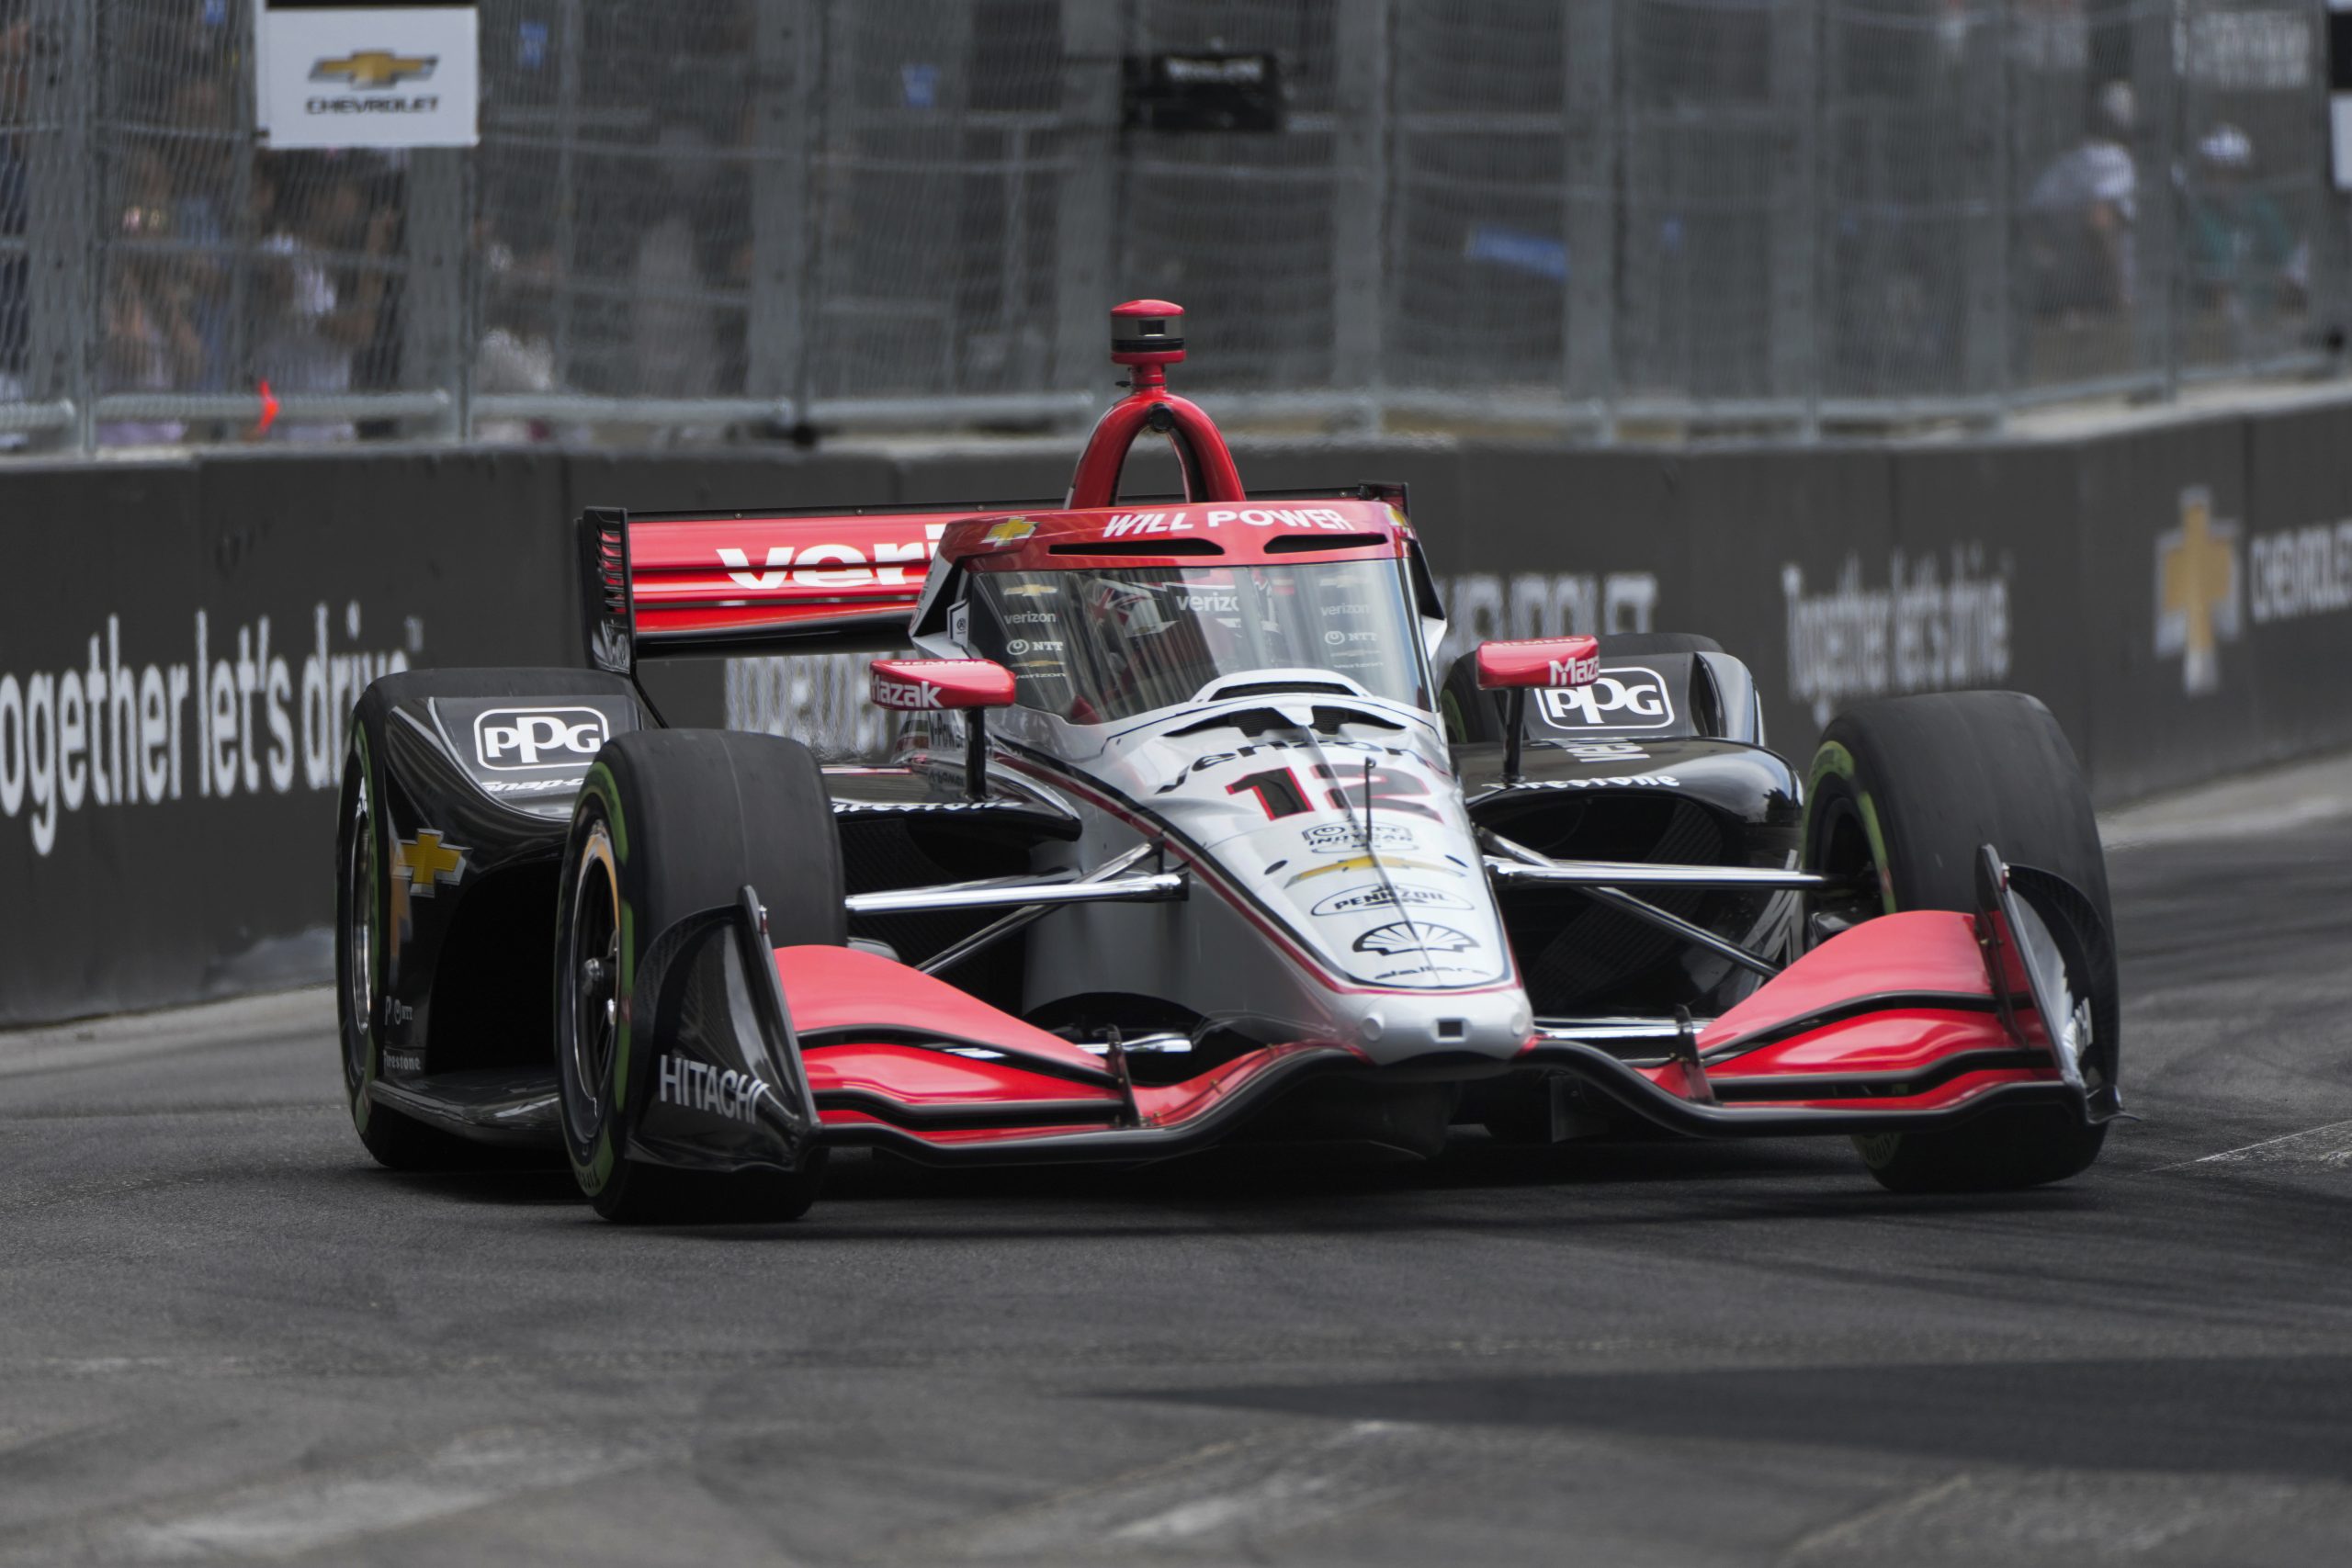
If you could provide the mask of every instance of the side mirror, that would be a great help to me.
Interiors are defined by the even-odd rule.
[[[1008,706],[1014,701],[1015,679],[1011,670],[988,660],[878,660],[870,664],[870,699],[877,707],[904,712],[941,712],[958,710],[967,712],[966,795],[971,800],[986,799],[987,739],[984,714],[988,708]]]
[[[1508,691],[1503,784],[1521,783],[1525,694],[1529,689],[1558,689],[1590,685],[1600,678],[1600,669],[1598,638],[1588,635],[1554,638],[1485,642],[1476,650],[1475,671],[1479,689]]]
[[[871,662],[870,700],[877,706],[899,711],[933,712],[1010,706],[1014,698],[1015,680],[1011,671],[988,660],[878,660]]]
[[[1476,652],[1476,671],[1478,687],[1487,690],[1556,689],[1589,685],[1600,678],[1599,639],[1589,635],[1553,638],[1485,642]]]

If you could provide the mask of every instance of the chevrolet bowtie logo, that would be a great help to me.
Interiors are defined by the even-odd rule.
[[[984,534],[984,542],[992,547],[1014,543],[1031,536],[1036,530],[1036,524],[1021,516],[1000,521]]]
[[[409,79],[428,79],[437,64],[437,56],[402,56],[385,50],[358,51],[343,58],[323,58],[315,62],[310,77],[314,81],[344,80],[356,89],[368,90],[389,88]]]
[[[2182,656],[2184,691],[2192,695],[2219,690],[2218,644],[2237,639],[2240,630],[2240,574],[2236,523],[2213,519],[2210,491],[2196,487],[2181,493],[2180,528],[2160,536],[2156,543],[2157,564],[2155,642],[2158,657]]]
[[[433,897],[438,884],[457,885],[464,873],[469,851],[445,843],[439,830],[424,829],[413,840],[395,840],[390,870],[394,880],[406,884],[414,897]]]

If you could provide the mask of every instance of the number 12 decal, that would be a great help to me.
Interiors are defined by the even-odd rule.
[[[1318,805],[1308,784],[1291,767],[1270,769],[1242,776],[1226,786],[1227,795],[1253,794],[1271,820],[1328,809],[1347,811],[1356,807],[1369,812],[1376,803],[1380,808],[1437,819],[1439,813],[1420,802],[1428,794],[1425,783],[1410,774],[1369,768],[1361,775],[1343,774],[1329,764],[1317,764],[1312,772],[1329,786],[1329,802]]]

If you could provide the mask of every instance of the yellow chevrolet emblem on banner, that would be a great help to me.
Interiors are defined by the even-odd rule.
[[[2221,684],[2219,644],[2237,638],[2240,629],[2240,592],[2237,524],[2215,518],[2210,491],[2199,486],[2183,491],[2180,500],[2180,526],[2157,539],[2156,651],[2160,657],[2182,657],[2184,692],[2192,695],[2215,692]]]
[[[310,79],[316,81],[345,80],[353,88],[365,90],[387,88],[411,78],[429,78],[438,62],[435,56],[402,56],[385,50],[357,51],[345,57],[320,59],[313,64]]]

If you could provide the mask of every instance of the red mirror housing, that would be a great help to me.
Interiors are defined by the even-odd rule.
[[[1485,642],[1476,651],[1476,674],[1478,686],[1485,690],[1555,689],[1589,685],[1600,675],[1597,637],[1574,636],[1566,637]]]
[[[938,712],[1009,706],[1014,701],[1015,677],[1007,668],[988,660],[877,660],[870,664],[870,700],[877,706],[899,711]]]

